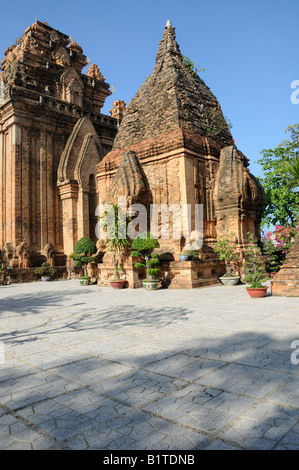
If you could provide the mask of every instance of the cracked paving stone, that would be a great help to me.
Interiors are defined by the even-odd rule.
[[[1,315],[2,339],[6,344],[5,364],[0,366],[0,447],[8,449],[155,449],[160,450],[185,449],[298,449],[299,434],[298,395],[299,366],[290,365],[290,343],[298,337],[298,307],[294,298],[266,297],[262,309],[255,308],[251,299],[245,295],[243,286],[234,286],[234,296],[222,286],[190,291],[187,297],[177,290],[161,290],[146,299],[142,290],[122,290],[115,296],[111,288],[82,288],[78,299],[78,280],[50,283],[13,285],[1,290],[4,311]],[[45,303],[39,289],[44,290],[51,299],[55,296],[56,302]],[[6,412],[8,402],[14,413]]]
[[[299,410],[286,409],[273,403],[263,402],[253,409],[248,411],[244,417],[243,417],[229,429],[223,432],[220,436],[237,443],[249,449],[272,449],[276,443],[286,436],[292,429],[299,419]]]
[[[162,374],[188,381],[193,381],[223,366],[223,363],[212,360],[199,358],[192,356],[188,356],[184,354],[177,354],[166,359],[160,361],[156,363],[149,364],[146,366],[144,368],[153,372]]]
[[[30,402],[36,402],[75,389],[77,386],[43,372],[35,374],[33,374],[27,377],[22,377],[18,379],[14,379],[6,382],[1,385],[0,394],[0,402],[4,403],[12,409],[16,409],[26,405]]]
[[[43,370],[52,369],[56,367],[60,367],[64,365],[70,365],[78,361],[82,361],[85,357],[87,360],[90,356],[82,352],[80,352],[63,348],[63,350],[55,350],[50,353],[46,352],[39,354],[24,356],[22,359],[33,366],[41,367]]]
[[[40,372],[38,368],[27,364],[14,358],[9,357],[5,354],[5,364],[0,366],[1,375],[0,376],[0,382],[2,387],[2,383],[12,379],[18,379],[22,377],[26,377],[34,374]]]
[[[286,354],[284,352],[266,349],[260,349],[254,351],[250,354],[248,354],[240,359],[236,360],[236,363],[257,367],[261,367],[261,368],[265,367],[272,368],[272,364]]]
[[[42,340],[38,340],[37,338],[31,338],[30,340],[22,341],[12,344],[11,343],[6,345],[6,351],[11,357],[21,358],[25,357],[29,354],[30,355],[45,353],[50,354],[54,351],[61,351],[62,354],[64,348],[61,346],[51,344],[46,342]]]
[[[201,396],[197,402],[197,400],[191,401],[185,401],[184,398],[178,398],[172,395],[146,406],[144,409],[157,415],[162,418],[169,419],[174,421],[181,425],[186,425],[191,426],[197,430],[207,432],[214,434],[218,432],[228,425],[236,420],[236,416],[221,410],[221,411],[204,405],[207,399],[206,397],[202,397],[203,402],[201,402]]]
[[[112,377],[123,374],[132,370],[132,367],[131,367],[113,362],[104,360],[97,358],[88,358],[88,359],[79,361],[75,363],[66,365],[52,369],[51,372],[63,378],[84,386],[85,385],[100,384],[104,381]]]
[[[292,407],[299,408],[299,377],[291,377],[280,389],[275,391],[270,397],[269,395],[269,400],[272,401],[277,402],[288,407]]]
[[[215,409],[216,410],[223,411],[237,416],[241,413],[243,413],[257,402],[257,400],[253,398],[247,397],[230,392],[225,392],[210,388],[200,386],[195,383],[179,391],[172,394],[172,398],[179,398],[181,401],[194,403]]]
[[[78,412],[82,414],[89,414],[91,417],[91,413],[97,414],[99,409],[103,409],[105,406],[107,409],[113,408],[117,409],[121,407],[123,409],[129,409],[124,405],[118,404],[117,402],[86,389],[80,389],[52,399],[61,404],[73,411]]]
[[[299,425],[298,423],[290,430],[289,430],[283,438],[275,449],[290,450],[298,450],[299,448]]]
[[[29,442],[16,442],[16,441],[14,442],[5,448],[7,450],[32,450],[32,444]]]
[[[104,356],[113,360],[125,364],[137,366],[141,366],[155,362],[173,355],[174,354],[160,349],[149,347],[143,347],[141,350],[140,345],[130,347],[107,354]]]
[[[217,371],[213,372],[208,377],[203,377],[198,380],[198,383],[221,388],[225,391],[247,395],[254,398],[261,398],[268,394],[286,381],[288,377],[284,374],[263,369],[258,369],[250,366],[237,364],[231,364]]]
[[[117,398],[127,405],[138,406],[142,406],[155,400],[161,398],[167,394],[184,386],[186,383],[181,380],[172,378],[141,370],[137,370],[112,379],[107,380],[101,383],[95,385],[91,385],[91,389],[99,391],[109,396]]]
[[[16,449],[22,449],[26,450],[32,448],[31,443],[36,440],[40,438],[40,434],[35,431],[21,422],[19,421],[10,424],[7,428],[7,434],[5,434],[1,437],[0,446],[1,449],[7,448]],[[7,441],[11,441],[10,443]]]
[[[182,449],[186,448],[191,449],[205,438],[205,436],[172,423],[170,423],[154,416],[150,416],[146,413],[142,412],[137,412],[123,420],[119,420],[118,425],[122,424],[117,430],[135,440],[135,443],[130,446],[129,449]]]
[[[29,422],[35,425],[39,425],[43,423],[48,422],[48,423],[56,418],[69,414],[70,409],[63,405],[52,399],[49,399],[44,401],[36,403],[29,406],[18,411],[17,413]]]
[[[114,442],[120,443],[118,442],[126,436],[110,428],[106,429],[102,427],[98,427],[88,431],[84,433],[84,438],[89,448],[94,449],[101,450],[107,448],[111,449]],[[133,440],[129,438],[132,444]],[[72,443],[69,444],[72,445]]]

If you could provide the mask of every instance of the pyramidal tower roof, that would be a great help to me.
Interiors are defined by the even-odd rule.
[[[113,149],[119,149],[136,144],[142,140],[156,138],[166,133],[179,129],[186,133],[192,133],[202,137],[219,141],[220,147],[233,144],[231,134],[223,116],[220,105],[214,95],[197,74],[191,72],[186,66],[178,44],[176,41],[175,28],[167,21],[156,57],[156,62],[153,72],[145,81],[129,104],[127,108],[114,143]]]

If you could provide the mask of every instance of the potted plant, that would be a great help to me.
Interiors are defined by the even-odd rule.
[[[264,256],[265,254],[267,258],[266,265],[266,271],[269,275],[270,278],[273,278],[275,274],[279,271],[285,260],[288,252],[290,248],[294,241],[297,232],[297,228],[288,226],[276,226],[273,232],[269,231],[263,239],[261,240],[260,245],[261,251]]]
[[[55,269],[50,266],[48,262],[44,262],[41,267],[35,269],[34,273],[38,275],[41,277],[42,281],[50,281],[51,277],[55,275],[56,271]]]
[[[4,268],[0,267],[0,284],[4,284],[5,272]]]
[[[145,232],[133,240],[131,257],[135,258],[141,258],[144,260],[141,262],[137,262],[133,265],[137,268],[145,268],[146,270],[147,278],[143,281],[143,285],[146,290],[156,290],[158,287],[159,280],[158,276],[160,271],[159,267],[159,255],[152,253],[154,249],[160,247],[158,240],[155,238],[153,238],[149,232]]]
[[[80,286],[81,285],[89,285],[90,283],[90,279],[92,278],[88,275],[84,276],[81,276],[79,279]]]
[[[90,256],[97,251],[96,246],[94,242],[91,238],[87,237],[82,237],[75,245],[74,249],[74,253],[70,255],[70,258],[74,260],[75,266],[79,268],[83,268],[84,275],[79,278],[80,285],[89,285],[91,277],[87,274],[87,265],[88,263],[96,261],[96,256]]]
[[[188,259],[191,260],[195,260],[199,259],[199,256],[200,250],[193,249],[191,250],[187,250],[186,253],[188,255]]]
[[[226,267],[226,273],[219,278],[222,283],[229,286],[236,285],[241,277],[234,272],[234,265],[239,261],[240,255],[237,250],[237,245],[235,242],[235,234],[232,230],[228,236],[222,236],[218,237],[215,245],[212,250],[219,255],[220,260],[225,261]]]
[[[257,255],[257,248],[252,235],[248,231],[247,238],[248,246],[245,251],[246,260],[245,263],[245,274],[244,281],[250,283],[250,286],[246,288],[249,295],[254,298],[259,297],[265,297],[268,287],[262,284],[269,279],[264,268],[262,259]]]
[[[122,289],[126,282],[126,279],[120,279],[120,274],[122,272],[122,265],[120,261],[121,255],[129,247],[130,243],[127,231],[127,225],[129,218],[125,216],[118,204],[110,204],[109,209],[105,211],[103,216],[104,220],[101,225],[106,233],[106,239],[105,244],[107,250],[113,253],[114,275],[114,279],[109,282],[111,286],[116,289]]]
[[[188,252],[183,252],[178,254],[179,260],[183,262],[188,260],[189,258],[188,254],[186,253]]]

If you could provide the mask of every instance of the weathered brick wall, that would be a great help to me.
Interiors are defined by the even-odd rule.
[[[95,175],[95,166],[111,148],[116,132],[116,120],[100,113],[106,97],[110,95],[109,85],[96,65],[92,64],[86,75],[81,72],[87,61],[82,48],[64,34],[52,28],[46,23],[37,21],[25,31],[17,44],[8,48],[1,63],[3,72],[2,76],[5,86],[5,102],[0,108],[0,246],[3,256],[16,266],[35,265],[45,260],[43,251],[48,247],[55,252],[55,259],[58,264],[64,263],[64,254],[70,254],[78,237],[90,234],[90,208],[95,206],[95,185],[89,186],[91,174]],[[76,210],[71,216],[77,228],[69,240],[69,220],[57,186],[58,170],[65,147],[77,123],[86,120],[88,115],[90,124],[82,126],[83,134],[70,145],[72,157],[69,161],[68,174],[63,176],[59,183],[69,179],[78,186],[78,193],[71,204]],[[22,257],[18,254],[22,251]]]

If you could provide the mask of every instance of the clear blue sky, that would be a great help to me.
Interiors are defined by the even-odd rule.
[[[298,58],[299,40],[298,36],[299,0],[211,0],[207,1],[191,0],[153,0],[149,2],[133,1],[104,1],[53,0],[49,2],[33,0],[24,1],[17,0],[1,4],[0,48],[3,56],[5,49],[13,43],[36,18],[73,37],[83,48],[86,55],[99,66],[106,79],[115,89],[115,94],[107,99],[103,112],[108,114],[114,100],[121,99],[129,103],[139,87],[154,67],[155,57],[167,18],[176,28],[177,40],[183,54],[191,58],[197,66],[205,69],[201,76],[219,100],[224,113],[233,125],[232,132],[238,147],[250,160],[250,171],[257,176],[261,176],[261,169],[256,163],[262,149],[275,147],[286,137],[284,130],[288,126],[299,122],[299,106],[291,103],[291,82],[299,79]]]

